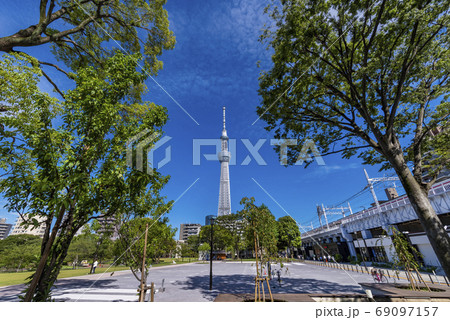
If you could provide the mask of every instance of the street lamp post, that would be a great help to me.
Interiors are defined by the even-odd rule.
[[[211,217],[211,226],[210,231],[211,229],[210,238],[210,278],[209,289],[211,292],[212,288],[212,268],[213,250],[213,235],[214,217]]]

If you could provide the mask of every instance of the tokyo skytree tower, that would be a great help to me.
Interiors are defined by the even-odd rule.
[[[219,152],[218,156],[220,163],[221,168],[220,183],[219,197],[218,210],[218,216],[226,215],[231,214],[231,203],[230,188],[229,171],[229,167],[230,153],[228,149],[228,138],[226,129],[225,124],[225,107],[223,107],[223,127],[221,139],[221,152]]]

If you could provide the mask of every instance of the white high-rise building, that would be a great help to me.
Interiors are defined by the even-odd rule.
[[[36,219],[39,224],[38,228],[31,225],[27,226],[22,225],[23,221],[22,217],[19,216],[11,233],[11,235],[28,234],[40,236],[41,238],[44,236],[45,232],[46,225],[45,224],[45,218],[37,216],[34,216],[33,219]],[[27,216],[24,217],[28,218]]]
[[[223,107],[223,127],[221,139],[221,152],[219,152],[218,156],[220,163],[221,168],[220,183],[219,197],[218,210],[218,216],[226,215],[231,214],[231,201],[230,190],[229,167],[229,163],[231,155],[228,149],[228,138],[226,129],[225,124],[225,107]]]
[[[192,223],[189,223],[185,224],[180,224],[180,228],[179,239],[182,241],[187,241],[190,236],[195,235],[199,235],[201,227],[201,224]]]

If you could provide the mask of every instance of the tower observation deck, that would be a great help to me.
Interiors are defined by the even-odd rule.
[[[228,139],[225,123],[225,107],[223,107],[223,128],[221,138],[221,150],[218,155],[219,162],[221,167],[220,182],[219,198],[218,209],[218,216],[226,215],[231,214],[231,201],[230,190],[229,167],[229,163],[231,155],[228,149]]]

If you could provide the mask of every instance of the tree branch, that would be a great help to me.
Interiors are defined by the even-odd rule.
[[[61,96],[63,98],[65,98],[64,94],[62,93],[58,87],[45,72],[41,69],[41,71],[44,76],[47,80],[48,81],[50,82],[55,89]]]

